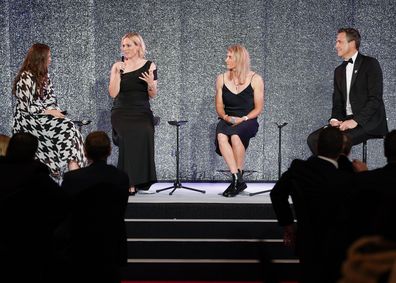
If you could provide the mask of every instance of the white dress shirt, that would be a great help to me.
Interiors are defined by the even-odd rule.
[[[352,57],[353,63],[348,63],[346,66],[346,81],[347,91],[346,110],[346,115],[353,115],[352,109],[351,107],[349,94],[350,92],[351,82],[355,63],[358,53],[357,51]]]

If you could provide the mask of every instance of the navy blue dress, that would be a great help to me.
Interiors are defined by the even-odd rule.
[[[224,110],[227,115],[232,116],[241,117],[245,116],[254,109],[254,91],[250,83],[245,89],[238,94],[236,94],[230,91],[225,84],[223,84],[222,93],[223,102],[225,106]],[[234,126],[220,118],[216,130],[216,140],[215,138],[216,152],[217,154],[222,155],[220,151],[217,139],[217,135],[220,133],[227,135],[229,138],[229,142],[231,142],[231,135],[238,135],[240,138],[246,150],[248,147],[250,139],[255,136],[258,130],[259,126],[256,118],[250,119],[241,123],[238,125]]]

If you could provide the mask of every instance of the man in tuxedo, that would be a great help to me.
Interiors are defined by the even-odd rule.
[[[126,235],[124,218],[129,196],[129,180],[127,174],[113,166],[106,163],[111,151],[111,145],[109,137],[105,132],[97,131],[89,134],[85,141],[84,147],[86,155],[92,164],[84,168],[67,172],[64,176],[62,186],[63,190],[69,194],[72,202],[71,217],[64,227],[63,233],[70,235],[69,265],[71,269],[68,275],[73,277],[67,279],[71,282],[120,282],[120,267],[126,263],[127,258]]]
[[[335,47],[338,55],[345,61],[335,69],[334,76],[334,83],[332,115],[329,121],[330,126],[337,127],[351,137],[353,145],[359,144],[371,138],[385,135],[388,131],[385,109],[383,99],[383,82],[382,71],[378,61],[374,58],[364,55],[359,52],[361,38],[359,32],[353,28],[341,28],[338,31]],[[319,129],[310,134],[307,140],[308,145],[313,154],[317,154],[316,146]]]
[[[352,193],[348,185],[351,178],[354,173],[338,169],[337,160],[342,151],[344,142],[343,134],[337,127],[326,127],[320,131],[318,139],[318,156],[312,156],[307,160],[294,160],[288,170],[283,174],[270,193],[273,208],[279,224],[284,230],[284,244],[288,246],[295,246],[297,255],[300,260],[302,273],[302,282],[334,282],[338,275],[339,266],[343,258],[343,253],[348,244],[343,238],[344,220],[344,202]],[[288,200],[291,195],[298,227],[295,233],[293,209]]]

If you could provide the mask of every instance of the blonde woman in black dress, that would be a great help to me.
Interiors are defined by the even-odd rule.
[[[109,94],[114,100],[111,116],[111,120],[113,131],[119,147],[118,168],[126,172],[129,176],[130,188],[130,192],[133,196],[138,190],[147,190],[151,184],[157,181],[154,156],[154,122],[149,100],[155,97],[157,93],[157,74],[156,65],[152,62],[145,59],[145,44],[140,34],[136,33],[128,33],[121,39],[121,50],[123,54],[123,60],[113,64],[110,75]]]
[[[227,50],[227,56],[225,60],[227,71],[217,77],[216,84],[216,99],[215,97],[216,109],[219,119],[216,131],[216,152],[223,157],[232,175],[232,181],[228,188],[223,192],[223,196],[228,197],[232,197],[243,191],[247,186],[243,179],[245,156],[246,150],[249,144],[249,140],[256,135],[259,126],[257,118],[263,110],[264,100],[264,83],[262,77],[250,69],[250,59],[249,54],[245,47],[238,45],[232,45]]]

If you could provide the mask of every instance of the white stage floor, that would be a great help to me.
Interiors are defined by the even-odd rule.
[[[160,182],[152,185],[149,191],[144,193],[143,192],[129,197],[129,203],[179,203],[177,202],[185,203],[271,203],[269,193],[275,183],[247,183],[248,186],[246,190],[240,194],[234,197],[224,197],[220,194],[228,187],[229,183],[187,183],[182,182],[183,186],[200,190],[204,190],[205,194],[198,192],[189,190],[182,188],[177,188],[172,195],[168,195],[173,189],[166,190],[157,193],[156,190],[173,186],[173,183],[164,183]],[[259,193],[255,195],[249,195],[252,193]]]

